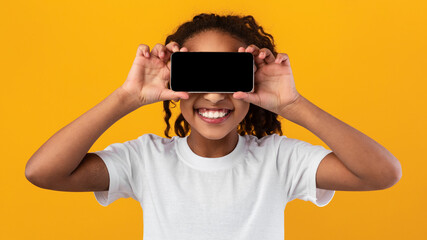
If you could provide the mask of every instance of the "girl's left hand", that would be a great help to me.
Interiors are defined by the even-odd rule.
[[[250,52],[254,55],[255,69],[255,92],[247,93],[239,91],[233,94],[234,98],[243,100],[280,115],[285,107],[295,102],[301,95],[296,90],[288,55],[284,53],[278,53],[276,59],[270,50],[266,48],[260,49],[256,46],[252,44],[247,47],[248,48],[240,47],[237,52]]]

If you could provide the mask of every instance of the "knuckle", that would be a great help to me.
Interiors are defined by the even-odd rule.
[[[172,41],[167,44],[169,45],[176,46],[180,46],[179,45],[177,42],[173,41]]]
[[[148,46],[144,44],[139,44],[138,47],[139,48],[143,50],[148,49]]]
[[[163,45],[159,43],[158,43],[153,47],[156,48],[160,48],[160,49],[164,48],[164,45]]]
[[[176,42],[172,41],[168,43],[166,47],[168,49],[172,51],[173,50],[178,49],[179,51],[180,45]]]
[[[267,48],[263,48],[263,50],[265,53],[270,55],[271,53],[272,55],[272,51],[271,50]]]

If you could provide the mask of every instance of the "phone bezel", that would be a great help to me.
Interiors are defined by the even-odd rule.
[[[254,92],[255,82],[255,72],[254,74],[255,67],[255,63],[254,58],[252,53],[244,52],[173,52],[170,59],[171,63],[170,75],[169,84],[169,88],[174,91],[176,90],[172,89],[172,70],[173,58],[174,54],[178,54],[195,53],[221,53],[240,54],[244,54],[251,55],[252,57],[252,87],[251,91],[243,91],[246,92]],[[229,91],[225,92],[215,91],[185,91],[183,92],[196,93],[233,93],[237,91]]]

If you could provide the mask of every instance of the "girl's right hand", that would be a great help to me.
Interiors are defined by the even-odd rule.
[[[189,50],[184,47],[180,49],[179,44],[175,42],[170,42],[165,46],[161,44],[156,44],[150,54],[149,46],[144,44],[140,44],[137,51],[135,59],[125,82],[121,87],[126,92],[128,93],[130,98],[136,98],[140,105],[141,106],[157,102],[159,101],[170,100],[178,101],[180,99],[188,99],[189,95],[185,92],[176,92],[169,89],[168,88],[170,77],[170,57],[173,52],[181,51],[183,52]]]

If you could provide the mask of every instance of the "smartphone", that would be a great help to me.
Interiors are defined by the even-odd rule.
[[[173,52],[171,58],[170,89],[174,91],[181,91],[199,93],[213,92],[224,93],[228,93],[240,91],[245,92],[253,92],[254,88],[254,59],[252,53],[244,52]]]

